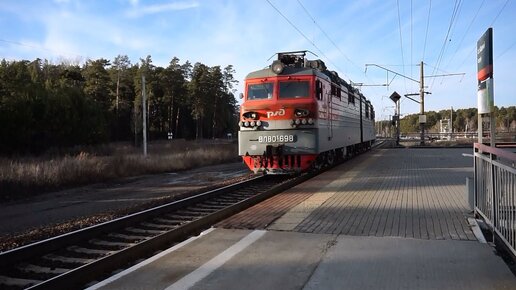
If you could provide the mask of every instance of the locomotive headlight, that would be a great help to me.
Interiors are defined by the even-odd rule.
[[[296,119],[295,122],[296,125],[299,125],[301,123],[300,119]]]
[[[259,119],[256,123],[257,126],[261,126],[262,124],[262,123]]]
[[[245,112],[244,114],[243,112],[243,117],[249,119],[257,120],[259,116],[257,112]]]
[[[295,113],[296,117],[305,117],[309,115],[310,113],[310,111],[306,109],[295,109]]]
[[[294,125],[295,121],[296,120],[290,120],[290,125]]]
[[[276,74],[281,74],[284,68],[284,64],[280,61],[278,60],[274,60],[271,66],[271,70]]]
[[[244,124],[245,127],[248,127],[249,126],[249,122],[247,121],[245,121]]]
[[[251,121],[250,125],[253,127],[257,124],[256,123],[255,121]]]
[[[303,125],[307,124],[307,120],[306,119],[302,119],[302,123]]]
[[[243,122],[241,121],[238,123],[241,128],[243,126]]]
[[[310,125],[314,124],[314,120],[311,118],[308,119],[308,124],[310,124]]]

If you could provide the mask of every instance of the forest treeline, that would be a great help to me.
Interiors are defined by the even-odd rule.
[[[237,131],[236,125],[237,103],[234,96],[235,86],[238,82],[234,78],[234,69],[231,64],[223,68],[219,66],[211,67],[198,62],[192,65],[188,60],[182,63],[175,56],[166,68],[153,65],[151,55],[141,59],[134,65],[126,55],[119,55],[112,61],[104,59],[88,60],[82,65],[74,64],[65,61],[55,64],[47,60],[38,59],[34,60],[8,61],[4,59],[0,62],[0,152],[4,154],[23,153],[39,153],[53,147],[63,147],[96,144],[114,141],[128,141],[141,142],[142,130],[142,75],[145,76],[147,108],[148,116],[147,122],[149,139],[166,139],[170,131],[174,138],[196,139],[203,138],[218,138]]]
[[[478,131],[478,123],[477,108],[468,108],[466,109],[459,109],[453,110],[453,128],[455,132]],[[498,131],[516,131],[516,106],[503,107],[499,108],[495,106],[496,126]],[[446,110],[441,110],[437,112],[433,111],[429,111],[425,113],[427,117],[427,122],[425,127],[431,132],[440,132],[440,126],[439,119],[451,119],[451,109]],[[402,133],[419,132],[419,114],[410,114],[403,117],[400,121],[400,130]]]

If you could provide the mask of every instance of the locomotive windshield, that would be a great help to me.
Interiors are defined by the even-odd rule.
[[[309,82],[307,81],[292,81],[288,82],[280,82],[279,85],[279,98],[281,99],[292,98],[302,98],[309,97]]]
[[[247,98],[249,100],[257,100],[268,99],[272,99],[273,91],[273,83],[263,83],[259,84],[252,84],[248,85]]]

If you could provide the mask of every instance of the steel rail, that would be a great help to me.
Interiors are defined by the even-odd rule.
[[[8,251],[0,254],[0,265],[15,265],[34,259],[70,246],[80,244],[97,237],[124,229],[174,211],[182,210],[192,206],[197,205],[214,198],[222,198],[231,193],[269,181],[273,179],[279,183],[261,193],[254,194],[250,196],[199,218],[147,239],[140,241],[129,247],[114,251],[107,255],[88,263],[47,279],[24,289],[77,289],[94,280],[105,276],[118,269],[125,267],[138,259],[146,257],[175,243],[197,234],[216,223],[230,216],[254,205],[282,191],[311,178],[312,174],[305,174],[295,178],[286,179],[275,176],[263,176],[190,197],[97,225]],[[236,197],[227,197],[229,201]]]
[[[189,237],[197,234],[220,221],[263,201],[280,192],[292,187],[334,167],[342,161],[314,172],[306,173],[296,177],[274,176],[262,176],[189,197],[96,225],[11,250],[0,254],[0,288],[5,287],[7,278],[17,280],[16,275],[9,276],[22,265],[39,264],[47,255],[61,254],[75,247],[80,247],[85,244],[90,247],[92,240],[103,239],[104,243],[109,242],[104,238],[110,235],[117,234],[124,237],[124,242],[115,242],[111,244],[124,244],[119,248],[107,250],[93,247],[85,249],[90,252],[82,261],[87,261],[75,266],[70,266],[74,262],[63,262],[66,266],[60,267],[43,263],[48,269],[37,279],[23,278],[17,279],[31,282],[12,287],[8,284],[9,289],[79,289],[96,280],[106,277],[115,270],[128,267],[137,260],[148,257],[157,251],[165,249]],[[154,221],[159,220],[166,224],[159,224],[155,223],[149,227],[158,227],[150,230],[145,225],[153,224],[150,220]],[[61,273],[48,272],[49,267],[53,272],[55,268],[63,268]],[[108,252],[104,255],[100,254],[95,256],[91,253]],[[136,241],[129,241],[134,237]],[[72,252],[76,254],[81,252]]]

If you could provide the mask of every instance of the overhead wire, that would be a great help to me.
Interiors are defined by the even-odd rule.
[[[300,0],[297,0],[298,3],[320,31],[321,31],[330,42],[342,55],[345,59],[353,65],[360,70],[361,70],[361,68],[347,56],[326,32],[317,22],[314,17],[302,3]],[[371,83],[374,83],[371,78],[369,78],[366,73],[365,76]]]
[[[439,68],[445,52],[446,50],[447,45],[449,41],[449,37],[457,17],[462,1],[460,0],[456,0],[454,6],[447,32],[445,37],[439,54],[437,60],[435,67],[436,67],[432,73],[433,74],[435,74],[435,70]],[[430,88],[432,88],[435,82],[435,78],[433,78]]]
[[[514,41],[511,45],[496,57],[495,60],[498,60],[513,47],[516,45],[516,41]]]
[[[430,17],[432,4],[432,0],[430,0],[429,3],[428,15],[427,20],[427,24],[426,28],[424,44],[422,60],[424,63],[425,57],[425,56],[427,41],[428,33],[430,21]]]
[[[491,23],[490,26],[492,26],[496,21],[503,11],[507,5],[509,1],[510,0],[506,0],[506,1],[502,7],[499,11],[498,13]]]
[[[506,1],[497,14],[489,26],[492,27],[499,17],[504,10],[507,5],[509,1],[510,0],[506,0]],[[474,47],[473,45],[471,49],[469,52],[465,57],[459,66],[460,69],[464,64],[465,64],[467,60],[471,59],[472,52],[473,53],[476,49],[476,44]]]
[[[424,63],[426,64],[425,65],[429,67],[434,69],[437,73],[437,71],[442,73],[445,74],[449,74],[449,72],[444,70],[440,68],[438,68],[429,64]]]
[[[477,10],[474,16],[470,22],[467,28],[465,33],[463,33],[463,36],[458,45],[454,53],[450,59],[446,67],[450,67],[449,66],[457,53],[459,50],[465,38],[468,34],[472,26],[485,2],[485,0],[483,0]]]
[[[297,0],[298,3],[302,8],[305,12],[310,18],[317,27],[332,44],[342,55],[345,59],[356,67],[360,69],[362,69],[352,61],[337,45],[326,32],[317,22],[315,19],[302,3],[300,0]]]
[[[10,44],[27,47],[35,49],[42,50],[58,54],[62,55],[66,55],[71,56],[78,57],[86,59],[89,58],[75,53],[68,52],[58,51],[39,46],[37,46],[21,42],[17,41],[8,40],[4,39],[0,39],[0,42],[2,42]]]
[[[413,61],[413,0],[411,0],[410,3],[410,62],[412,65]],[[414,67],[410,66],[410,75],[412,79],[413,77],[413,68]],[[411,83],[411,88],[413,88],[413,83]]]
[[[399,0],[396,0],[397,5],[398,19],[399,30],[400,40],[400,47],[402,60],[403,68],[403,74],[405,74],[405,72],[404,65],[405,67],[404,58],[403,45],[402,36],[401,21],[399,4]],[[406,80],[404,79],[405,92],[406,90],[407,92],[406,84]]]
[[[325,58],[338,70],[346,76],[349,80],[349,77],[344,73],[343,72],[343,70],[338,67],[330,58],[326,56],[322,50],[316,45],[314,41],[310,40],[296,25],[292,23],[289,18],[284,15],[270,0],[266,0],[272,8],[278,12],[293,28],[311,44],[315,47],[320,54]]]

